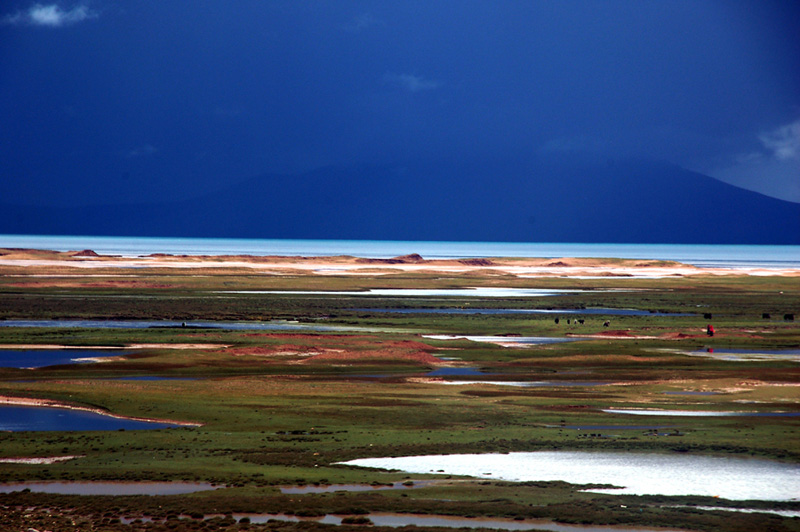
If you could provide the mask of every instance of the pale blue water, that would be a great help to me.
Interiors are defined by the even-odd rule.
[[[800,246],[720,245],[656,244],[607,244],[483,242],[372,241],[336,240],[218,239],[143,237],[0,235],[0,248],[22,248],[49,249],[61,251],[91,249],[100,254],[139,256],[157,253],[196,255],[231,255],[324,256],[347,255],[371,258],[389,258],[418,252],[425,259],[503,257],[600,257],[674,260],[703,267],[719,266],[800,267]]]

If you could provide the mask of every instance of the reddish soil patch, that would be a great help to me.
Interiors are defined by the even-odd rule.
[[[669,332],[665,333],[659,334],[659,338],[664,339],[678,339],[695,338],[699,338],[707,336],[705,333],[701,334],[691,334],[679,332]]]
[[[375,337],[364,335],[357,335],[311,334],[294,333],[290,334],[270,333],[248,333],[241,336],[248,337],[263,338],[282,339],[286,340],[291,339],[298,339],[315,341],[322,340],[336,340],[343,343],[348,343],[349,340],[354,339],[374,338]]]
[[[220,352],[236,356],[287,357],[295,357],[293,363],[334,363],[339,364],[356,361],[363,362],[372,361],[384,363],[389,362],[409,362],[426,365],[434,365],[443,364],[442,360],[429,353],[434,349],[423,343],[409,340],[393,341],[380,341],[370,336],[323,335],[293,334],[265,334],[253,333],[244,336],[279,339],[285,341],[298,340],[302,342],[225,349]]]
[[[443,363],[442,360],[426,352],[400,348],[391,348],[361,351],[323,352],[311,358],[307,359],[308,363],[332,362],[339,363],[357,361],[379,361],[383,362],[398,361],[411,362],[428,365],[437,365]]]

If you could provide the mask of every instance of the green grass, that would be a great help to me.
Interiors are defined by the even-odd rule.
[[[5,480],[204,480],[231,486],[225,490],[170,497],[83,497],[26,493],[0,494],[0,521],[61,529],[69,515],[78,530],[133,530],[106,515],[290,511],[311,514],[359,510],[527,518],[553,518],[571,522],[681,527],[694,530],[800,530],[796,519],[663,508],[688,501],[723,506],[730,502],[692,498],[623,497],[587,493],[565,483],[503,483],[459,479],[414,490],[293,496],[281,495],[276,486],[312,483],[385,483],[408,479],[408,474],[347,468],[336,462],[362,457],[457,452],[500,452],[568,449],[748,456],[800,464],[799,418],[751,417],[721,418],[660,418],[605,414],[601,408],[652,408],[697,410],[800,411],[800,366],[792,361],[734,362],[687,356],[686,352],[707,347],[799,348],[800,328],[781,316],[800,307],[800,282],[786,278],[701,277],[657,280],[585,280],[395,274],[371,278],[266,276],[218,274],[193,278],[174,271],[148,271],[144,279],[164,288],[19,287],[20,277],[0,277],[0,319],[91,319],[238,320],[296,319],[300,322],[360,326],[371,331],[351,333],[153,329],[0,328],[1,344],[61,344],[75,346],[207,343],[292,351],[280,356],[249,354],[235,356],[226,350],[146,348],[115,362],[24,370],[0,368],[0,395],[47,398],[106,409],[121,415],[194,421],[203,426],[150,431],[0,432],[0,457],[82,455],[81,459],[49,465],[0,464]],[[542,298],[384,298],[214,294],[214,290],[289,289],[348,290],[371,287],[433,288],[494,285],[536,288],[637,288],[628,292],[600,292]],[[420,379],[435,366],[398,356],[313,361],[312,352],[376,353],[404,342],[422,343],[433,356],[458,357],[452,364],[478,368],[492,375],[468,380],[599,381],[609,385],[520,388],[485,384],[449,386]],[[392,314],[364,311],[359,308],[439,308],[449,306],[480,308],[627,308],[699,314],[694,316],[584,316],[584,326],[555,325],[552,315],[485,315]],[[571,334],[597,334],[611,329],[647,338],[599,338],[520,349],[462,340],[445,341],[422,338],[420,334],[508,334],[561,337]],[[654,436],[643,430],[602,430],[608,437],[592,439],[566,425],[674,425],[678,436]],[[193,377],[197,380],[121,381],[113,378],[136,375]],[[314,528],[317,524],[227,526],[231,529]],[[704,337],[705,313],[712,313],[717,337]],[[686,390],[716,391],[716,395],[684,396],[663,393]],[[796,503],[758,503],[775,508],[799,508]],[[172,530],[192,529],[188,523],[173,523]],[[31,507],[25,522],[17,507]]]

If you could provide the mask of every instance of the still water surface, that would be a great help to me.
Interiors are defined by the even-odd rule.
[[[186,238],[41,235],[0,235],[0,247],[46,249],[62,251],[92,249],[98,253],[133,257],[156,253],[199,255],[227,255],[246,254],[260,256],[324,256],[347,255],[369,258],[388,258],[417,253],[428,259],[445,259],[499,257],[610,257],[620,258],[674,260],[702,267],[735,267],[744,266],[781,267],[800,267],[800,246],[673,244],[604,244],[568,243],[478,242],[336,240]]]
[[[49,349],[19,350],[1,349],[0,354],[0,367],[27,368],[33,368],[56,365],[83,363],[88,363],[104,357],[114,357],[128,354],[128,352],[120,351],[77,349]]]
[[[52,327],[75,328],[94,328],[107,329],[111,328],[132,329],[165,328],[202,328],[228,330],[257,330],[300,331],[304,330],[313,331],[364,331],[369,329],[364,328],[347,326],[330,326],[298,323],[275,320],[264,322],[232,322],[216,321],[212,322],[194,321],[179,322],[167,321],[127,320],[0,320],[0,327]]]
[[[68,481],[70,482],[25,482],[0,484],[0,493],[8,493],[28,489],[33,492],[59,494],[82,495],[167,495],[184,494],[217,489],[219,487],[207,483],[177,482],[92,482]]]
[[[689,495],[712,496],[736,500],[796,500],[800,495],[800,466],[764,460],[685,455],[561,451],[494,454],[438,455],[361,459],[343,462],[348,465],[404,471],[417,474],[436,473],[513,481],[564,481],[575,484],[611,484],[621,489],[593,489],[588,491],[602,493],[640,495],[652,494],[674,496]]]
[[[9,405],[0,405],[0,431],[75,431],[116,430],[123,429],[127,430],[158,429],[179,426],[174,424],[131,420],[90,412],[65,408]]]
[[[352,310],[359,311],[404,314],[439,314],[472,315],[481,314],[492,315],[515,314],[553,314],[557,315],[564,314],[634,316],[654,316],[661,317],[668,316],[679,317],[694,316],[694,314],[684,313],[675,313],[655,312],[633,309],[596,308],[574,309],[494,309],[466,308],[404,308],[400,309],[390,308],[359,308]]]

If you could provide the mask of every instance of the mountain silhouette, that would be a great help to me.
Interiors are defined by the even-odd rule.
[[[265,174],[233,184],[225,190],[185,201],[123,205],[96,205],[91,207],[0,205],[0,232],[8,234],[65,234],[202,237],[481,241],[652,243],[800,244],[800,204],[768,197],[672,165],[643,161],[596,161],[541,157],[522,163],[482,163],[450,162],[326,167],[296,175]]]

